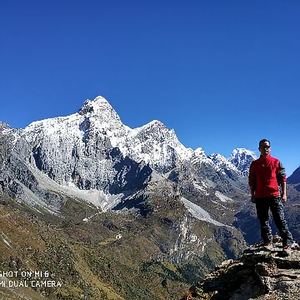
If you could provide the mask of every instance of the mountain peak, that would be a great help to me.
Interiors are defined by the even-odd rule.
[[[10,126],[6,123],[2,121],[0,121],[0,131],[4,130],[5,129],[10,129]]]
[[[198,148],[194,150],[194,154],[197,156],[204,157],[206,157],[205,151],[201,148],[203,147],[198,147]]]
[[[256,158],[256,156],[254,152],[244,148],[236,148],[232,151],[231,156],[232,157],[234,157],[239,154],[240,155],[244,153],[244,154],[252,156]]]
[[[99,96],[92,100],[88,99],[84,102],[84,106],[80,109],[78,113],[81,115],[83,115],[87,118],[93,117],[98,123],[105,124],[105,123],[110,124],[118,124],[118,126],[121,126],[121,121],[119,116],[112,106],[110,104],[104,97],[100,96]]]
[[[217,297],[216,299],[288,299],[299,299],[299,278],[295,274],[294,266],[300,260],[298,245],[294,245],[290,255],[287,256],[282,253],[282,241],[279,237],[274,237],[273,242],[273,248],[272,252],[265,250],[260,243],[252,245],[244,251],[241,257],[236,260],[231,259],[225,261],[220,265],[215,268],[215,270],[205,276],[200,283],[190,288],[189,291],[193,292],[195,299],[213,299],[216,297],[206,298],[206,295],[214,295],[218,293],[222,295],[222,298]]]
[[[89,101],[95,106],[103,107],[104,106],[108,106],[112,107],[111,106],[107,100],[103,97],[101,96],[97,96],[95,99],[91,100],[86,100]]]
[[[151,121],[144,126],[161,126],[166,127],[161,121],[157,120],[153,120]]]
[[[88,99],[84,102],[83,106],[79,111],[80,114],[84,114],[93,112],[97,114],[97,113],[101,113],[104,110],[112,110],[114,111],[112,107],[109,103],[105,98],[101,96],[97,96],[96,98],[92,100]]]
[[[249,169],[250,165],[253,160],[257,159],[257,157],[253,151],[248,150],[244,148],[237,148],[233,150],[229,158],[228,159],[232,164],[236,166],[238,170],[240,170],[244,175],[248,174]]]

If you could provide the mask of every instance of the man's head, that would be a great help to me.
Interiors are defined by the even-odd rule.
[[[269,154],[270,154],[271,150],[270,141],[266,139],[264,139],[259,142],[259,148],[258,148],[261,154],[261,155],[266,156]]]

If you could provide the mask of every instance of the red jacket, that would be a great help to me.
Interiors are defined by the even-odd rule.
[[[286,182],[286,177],[285,170],[279,160],[269,155],[265,156],[267,157],[262,156],[258,159],[252,162],[250,166],[249,179],[249,186],[254,188],[255,192],[255,198],[266,198],[280,195],[279,186],[277,185]]]

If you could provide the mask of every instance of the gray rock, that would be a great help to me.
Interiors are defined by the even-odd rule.
[[[189,289],[193,294],[193,299],[242,299],[240,300],[253,299],[259,300],[266,299],[291,300],[298,299],[300,290],[300,253],[298,244],[291,252],[288,256],[282,250],[282,241],[277,237],[272,251],[267,250],[260,244],[256,244],[246,249],[239,260],[229,260],[224,262],[208,275],[198,284]]]

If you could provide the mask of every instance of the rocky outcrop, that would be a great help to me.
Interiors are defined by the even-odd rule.
[[[261,244],[255,244],[244,250],[243,254],[239,260],[228,260],[224,262],[208,275],[198,284],[190,288],[182,299],[213,300],[245,300],[249,299],[256,300],[270,299],[283,300],[290,300],[299,299],[300,285],[300,253],[298,244],[294,244],[291,251],[287,252],[282,250],[282,243],[280,238],[276,236],[273,240],[273,249],[267,249]]]

